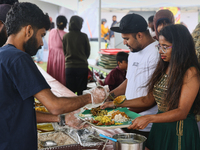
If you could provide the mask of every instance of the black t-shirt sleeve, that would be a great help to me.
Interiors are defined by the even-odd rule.
[[[25,54],[23,55],[13,62],[12,66],[9,71],[9,75],[15,86],[19,92],[23,100],[26,100],[27,98],[32,96],[44,89],[50,88],[50,86],[49,86],[44,78],[31,58],[28,54]]]

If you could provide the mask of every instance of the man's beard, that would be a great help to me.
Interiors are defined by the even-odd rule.
[[[5,44],[7,40],[7,36],[5,24],[0,32],[0,47],[1,47]]]
[[[33,35],[27,42],[23,44],[23,48],[24,48],[26,53],[27,53],[31,56],[32,56],[36,55],[37,51],[42,48],[40,47],[42,46],[38,47],[37,48],[38,43],[36,37],[36,36],[34,33]]]
[[[142,49],[138,47],[137,48],[133,48],[127,44],[126,45],[128,48],[129,46],[130,51],[134,53],[137,52],[141,51]]]

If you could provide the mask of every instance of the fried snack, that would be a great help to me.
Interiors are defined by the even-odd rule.
[[[35,107],[43,106],[43,104],[36,102],[35,103]]]
[[[93,116],[102,116],[107,115],[108,111],[107,113],[107,110],[104,110],[100,109],[100,106],[96,108],[92,108],[91,110],[91,114],[92,112]]]
[[[54,129],[51,123],[48,123],[44,124],[37,124],[37,129],[44,132],[50,131],[54,131]]]
[[[115,123],[114,119],[113,121],[105,123],[105,125],[114,125]]]
[[[35,110],[38,111],[44,112],[48,112],[48,111],[45,107],[39,106],[41,107],[35,107]]]
[[[105,125],[101,122],[99,122],[98,121],[97,126]]]
[[[38,101],[35,97],[34,99],[35,103],[35,107],[42,106],[43,106],[42,102],[41,104],[40,101]]]

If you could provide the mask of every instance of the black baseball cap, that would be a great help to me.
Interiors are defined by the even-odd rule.
[[[124,33],[135,33],[142,32],[146,31],[148,26],[146,20],[141,16],[137,14],[133,14],[135,13],[131,14],[128,14],[122,18],[119,24],[115,24],[117,25],[110,28],[110,29],[115,32]]]
[[[4,24],[6,20],[6,15],[10,9],[11,7],[11,5],[7,4],[0,4],[0,19]]]

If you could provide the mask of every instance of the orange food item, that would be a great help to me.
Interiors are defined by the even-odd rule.
[[[43,106],[43,104],[36,102],[35,103],[35,107],[42,106]]]
[[[97,125],[99,126],[104,125],[102,122],[98,122]]]
[[[105,125],[114,125],[115,123],[114,119],[113,121],[109,122],[107,123],[109,124],[105,123]]]
[[[106,125],[111,125],[111,122],[107,122],[107,123],[104,124]]]
[[[118,105],[123,103],[126,99],[126,96],[124,95],[123,95],[116,97],[114,100],[114,104]]]
[[[100,122],[96,120],[93,120],[93,124],[96,124]]]
[[[118,110],[113,113],[112,114],[112,115],[111,119],[114,119],[115,115],[121,114],[123,116],[127,118],[129,118],[126,114],[125,112],[121,112]]]
[[[35,110],[38,111],[44,112],[48,112],[48,110],[44,107],[35,107]]]

